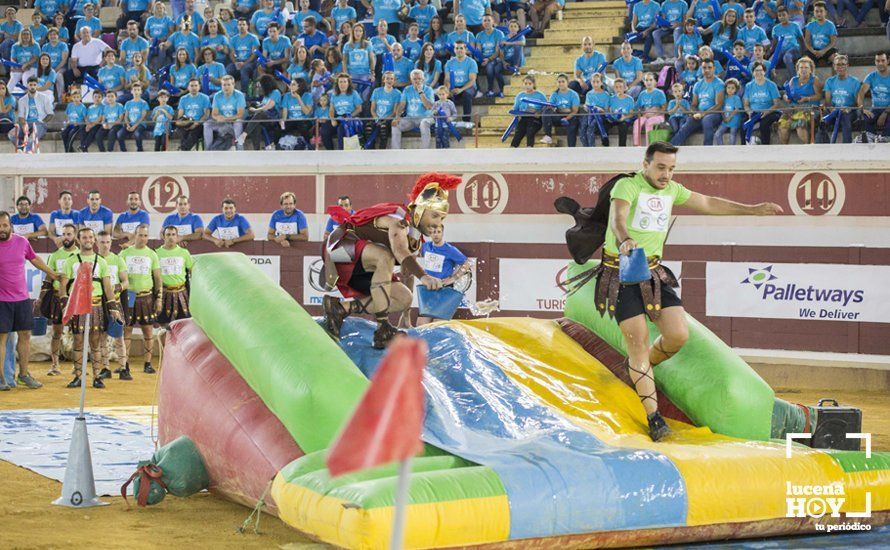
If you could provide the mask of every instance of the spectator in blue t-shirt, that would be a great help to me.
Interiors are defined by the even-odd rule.
[[[366,148],[385,149],[392,131],[393,121],[396,115],[395,111],[401,101],[402,92],[394,87],[396,79],[392,71],[383,72],[383,86],[376,88],[371,95],[371,116],[375,119],[367,125],[366,132],[369,141],[372,133],[377,132],[376,139],[366,144]]]
[[[704,145],[708,146],[713,145],[714,132],[721,123],[724,98],[724,82],[714,75],[714,59],[703,59],[701,63],[702,79],[693,86],[691,107],[693,111],[680,129],[670,140],[673,145],[683,145],[692,134],[701,129],[704,134]]]
[[[455,56],[446,63],[444,68],[445,80],[445,85],[450,91],[453,101],[462,105],[463,119],[466,123],[471,121],[472,102],[475,97],[478,68],[476,61],[466,55],[467,53],[466,42],[459,41],[454,44]]]
[[[810,57],[817,63],[821,61],[833,62],[834,57],[837,53],[836,47],[838,36],[837,30],[835,24],[831,21],[827,20],[827,14],[826,5],[824,1],[819,1],[814,4],[814,15],[815,19],[807,24],[804,30],[804,45]]]
[[[256,52],[260,46],[260,42],[256,35],[248,32],[248,23],[242,19],[237,22],[238,33],[230,38],[230,43],[232,50],[232,62],[227,67],[227,73],[240,81],[242,89],[246,89],[254,75],[257,65],[256,61],[257,57]]]
[[[471,271],[471,262],[459,249],[444,240],[444,225],[437,225],[430,228],[430,240],[423,243],[420,253],[422,263],[427,274],[442,280],[443,287],[452,287],[457,280]],[[427,317],[419,317],[417,321],[418,326],[428,323],[431,319]]]
[[[744,110],[743,102],[739,95],[740,85],[739,81],[735,78],[728,78],[725,83],[725,94],[723,106],[722,120],[715,133],[714,138],[715,145],[724,145],[723,137],[724,133],[729,135],[729,145],[736,145],[741,127]]]
[[[594,73],[590,79],[590,90],[586,93],[584,105],[582,112],[580,125],[579,129],[582,146],[595,148],[596,138],[600,138],[602,146],[609,147],[609,141],[606,116],[608,112],[612,96],[604,87],[603,77],[601,73]]]
[[[505,39],[503,32],[494,28],[493,18],[489,15],[485,15],[482,20],[482,30],[475,36],[475,47],[480,52],[482,57],[479,61],[486,74],[488,89],[485,97],[503,97],[504,82],[503,71],[504,67],[500,45]]]
[[[190,198],[184,195],[180,195],[176,201],[176,211],[165,218],[162,225],[161,234],[163,234],[163,228],[170,226],[176,227],[180,246],[186,247],[188,242],[202,239],[204,226],[203,221],[199,215],[190,212]]]
[[[679,37],[683,30],[683,23],[689,8],[685,0],[665,0],[661,6],[659,14],[662,19],[669,24],[666,26],[660,25],[652,32],[657,57],[667,62],[673,62],[677,60],[678,56],[676,51]],[[674,44],[670,55],[665,56],[663,42],[663,38],[668,35],[672,36]]]
[[[643,64],[641,60],[633,55],[633,48],[629,42],[624,42],[620,48],[621,56],[612,62],[613,69],[625,82],[627,86],[627,92],[631,97],[635,99],[642,89],[643,68]]]
[[[338,197],[337,204],[351,214],[355,212],[352,208],[350,196],[346,195],[342,195]],[[329,217],[325,227],[323,241],[327,242],[329,235],[340,225],[331,217]]]
[[[828,112],[835,117],[831,128],[828,123],[822,123],[817,142],[822,143],[829,143],[834,141],[828,137],[833,135],[835,128],[839,129],[843,137],[843,143],[852,143],[852,124],[858,117],[856,108],[862,106],[858,103],[861,84],[858,79],[849,74],[849,62],[847,56],[843,54],[836,54],[833,63],[835,75],[827,79],[823,88],[824,96],[824,104]]]
[[[554,123],[559,124],[566,127],[567,141],[569,147],[575,147],[579,125],[579,119],[577,115],[580,107],[580,96],[568,87],[568,78],[564,73],[557,76],[557,89],[550,96],[549,103],[556,105],[555,109],[551,108],[544,112],[543,128],[544,134],[540,142],[548,145],[552,143],[552,130]]]
[[[304,213],[296,208],[296,195],[291,192],[285,192],[280,197],[279,203],[282,208],[274,212],[271,216],[267,233],[267,239],[284,247],[290,247],[293,241],[308,241],[309,237],[308,224]]]
[[[784,5],[777,9],[778,24],[772,27],[771,33],[773,40],[773,48],[777,47],[779,39],[782,39],[782,48],[779,59],[784,65],[787,71],[789,79],[793,77],[795,73],[795,65],[797,60],[801,54],[801,45],[804,39],[803,33],[798,25],[789,21],[789,15],[788,10]],[[771,67],[775,70],[779,67]]]
[[[61,246],[62,238],[62,229],[65,225],[70,224],[77,226],[81,223],[79,211],[72,209],[73,203],[72,192],[65,190],[60,192],[58,200],[59,209],[52,211],[50,215],[48,227],[48,237],[53,240],[57,248]]]
[[[141,201],[140,194],[135,191],[130,191],[127,196],[127,200],[128,210],[118,215],[113,231],[113,238],[116,240],[123,240],[120,244],[121,248],[125,248],[135,244],[135,231],[138,226],[143,225],[150,225],[150,217],[147,211],[141,208]]]
[[[875,55],[875,70],[866,76],[860,88],[858,104],[865,107],[865,96],[871,94],[871,107],[863,110],[863,115],[866,119],[867,131],[866,138],[869,143],[880,142],[886,142],[890,134],[890,89],[890,68],[888,68],[888,52],[880,52]]]
[[[767,78],[767,66],[761,62],[755,62],[753,66],[753,80],[746,85],[744,95],[744,106],[750,117],[755,113],[760,113],[759,129],[760,143],[767,145],[771,143],[771,137],[772,125],[780,119],[782,113],[778,110],[781,99],[781,95],[777,86],[773,81]]]
[[[652,0],[642,0],[634,4],[632,10],[632,17],[631,28],[635,31],[641,33],[644,39],[643,54],[646,59],[650,59],[649,54],[654,42],[653,33],[657,26],[656,20],[661,8],[660,4]]]
[[[91,229],[97,234],[101,231],[105,231],[110,233],[113,229],[113,211],[102,204],[101,193],[97,190],[91,190],[88,194],[88,201],[89,205],[80,210],[81,225]]]
[[[22,194],[16,201],[17,214],[10,217],[14,233],[27,239],[32,239],[45,236],[48,234],[46,225],[40,216],[31,212],[31,199]]]
[[[236,211],[235,201],[229,197],[222,201],[222,213],[215,216],[204,230],[204,239],[210,241],[220,248],[229,248],[238,243],[253,241],[254,233],[247,219]]]
[[[683,82],[675,82],[671,87],[672,98],[669,102],[667,108],[668,122],[672,128],[672,132],[676,134],[684,123],[689,115],[690,109],[689,101],[684,98],[685,94],[685,87]]]

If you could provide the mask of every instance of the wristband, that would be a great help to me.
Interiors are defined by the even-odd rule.
[[[415,256],[409,256],[401,261],[401,272],[419,278],[421,278],[427,274],[423,268],[420,265]]]
[[[620,249],[623,244],[629,240],[632,240],[632,237],[628,237],[618,243],[618,248]]]

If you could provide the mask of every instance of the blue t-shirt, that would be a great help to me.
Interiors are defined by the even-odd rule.
[[[293,24],[300,26],[297,28],[302,28],[303,20],[310,16],[314,18],[316,25],[323,22],[323,18],[319,12],[309,9],[305,11],[299,11],[293,15]]]
[[[47,84],[54,85],[57,77],[56,71],[52,70],[47,73],[43,75],[38,76],[38,86],[41,87],[47,86]],[[52,90],[52,87],[47,88]]]
[[[123,104],[119,103],[115,103],[114,105],[105,105],[103,112],[104,117],[104,122],[109,125],[118,124],[122,122],[125,114],[125,109]]]
[[[100,35],[102,28],[102,24],[99,18],[94,16],[94,17],[88,19],[84,17],[84,18],[79,19],[75,27],[75,36],[79,36],[79,32],[81,28],[86,27],[90,28],[92,37],[97,37]]]
[[[766,79],[762,85],[753,80],[745,85],[744,98],[748,100],[750,109],[757,111],[761,111],[768,110],[773,108],[774,100],[782,97],[777,86],[773,81]]]
[[[135,40],[128,38],[122,41],[119,46],[119,50],[125,55],[125,65],[132,65],[132,61],[133,55],[137,52],[141,52],[148,51],[150,46],[149,42],[144,38],[138,35]]]
[[[583,54],[577,58],[574,64],[574,70],[580,72],[581,72],[583,80],[589,80],[592,75],[601,70],[600,68],[606,64],[606,58],[600,51],[595,51],[588,57]]]
[[[820,50],[828,46],[832,36],[837,36],[837,30],[835,25],[832,21],[828,20],[821,24],[814,20],[808,23],[805,28],[810,34],[811,47],[815,50]]]
[[[677,111],[672,113],[669,118],[673,119],[676,118],[681,118],[685,117],[690,110],[690,105],[688,101],[684,99],[680,99],[680,109]],[[668,104],[668,111],[674,109],[677,104],[677,99],[672,99]]]
[[[316,119],[329,119],[329,106],[316,105],[313,109],[312,117]]]
[[[128,101],[125,105],[127,122],[132,125],[141,119],[144,113],[146,116],[150,110],[148,103],[140,98],[139,98]]]
[[[731,128],[739,128],[741,124],[743,107],[742,101],[737,94],[725,97],[723,108],[724,113],[736,112],[728,121],[725,120],[722,122]]]
[[[720,17],[720,13],[715,15],[712,2],[706,2],[701,1],[697,2],[693,13],[695,18],[699,25],[699,26],[707,28],[709,26]]]
[[[180,31],[177,31],[170,36],[168,40],[172,44],[171,55],[175,55],[175,52],[181,49],[185,49],[189,57],[189,61],[193,62],[196,60],[200,44],[200,40],[197,35],[192,32],[186,34]]]
[[[215,216],[208,225],[207,228],[213,236],[219,239],[228,240],[244,236],[251,227],[248,221],[243,215],[236,213],[231,220],[225,218],[225,214],[219,214]]]
[[[288,67],[286,71],[287,76],[292,79],[302,78],[308,82],[311,80],[310,75],[310,69],[302,65],[299,65],[292,62]]]
[[[45,225],[41,217],[37,214],[31,213],[25,218],[21,218],[19,214],[17,213],[11,216],[11,223],[13,227],[13,233],[21,235],[36,232],[41,226]]]
[[[231,38],[232,37],[238,35],[237,20],[235,19],[231,19],[224,22],[220,19],[221,26],[225,28],[227,37]]]
[[[688,4],[682,0],[667,0],[662,3],[660,12],[667,21],[673,24],[682,22],[685,18],[685,15],[688,10]]]
[[[287,110],[287,120],[302,119],[306,119],[311,118],[311,109],[310,114],[305,114],[299,101],[292,94],[288,93],[281,100],[281,108]],[[305,92],[301,97],[303,103],[312,109],[313,103],[313,98],[311,92]]]
[[[641,91],[637,99],[636,105],[637,109],[642,110],[653,108],[659,109],[664,107],[667,102],[666,96],[662,90],[657,88],[650,92],[646,90]]]
[[[111,226],[113,223],[113,214],[110,209],[100,204],[99,210],[95,213],[92,213],[89,206],[82,209],[79,212],[81,224],[92,229],[96,232],[106,229],[106,225]]]
[[[172,84],[181,90],[185,90],[189,81],[193,78],[197,76],[197,69],[192,63],[188,63],[177,69],[174,64],[170,66],[169,76],[172,78]]]
[[[401,102],[406,105],[406,117],[427,117],[431,116],[431,109],[427,109],[422,102],[420,94],[413,86],[407,86],[402,93]],[[423,94],[432,104],[435,100],[434,93],[431,87],[424,85],[423,90]]]
[[[209,97],[200,92],[195,95],[187,94],[180,98],[178,108],[183,112],[184,116],[194,120],[199,120],[204,118],[206,111],[211,108],[211,103]]]
[[[289,38],[279,34],[278,40],[274,41],[270,38],[265,38],[262,44],[262,48],[264,55],[268,60],[273,61],[285,58],[287,55],[291,47],[291,42]]]
[[[856,104],[856,97],[861,86],[860,81],[851,75],[842,80],[836,75],[827,79],[824,86],[824,91],[831,93],[831,104],[835,107],[854,107]]]
[[[52,16],[64,6],[65,6],[69,3],[64,0],[36,0],[34,3],[34,7],[39,10],[41,14],[43,14],[45,18],[52,18]]]
[[[797,24],[789,22],[788,24],[784,26],[780,24],[773,27],[771,33],[773,38],[778,41],[780,37],[784,37],[784,40],[782,44],[782,53],[792,50],[800,50],[800,44],[803,39],[803,34],[800,28]]]
[[[738,3],[731,4],[727,2],[722,4],[721,9],[722,13],[724,13],[728,10],[731,9],[735,11],[737,15],[737,20],[740,24],[743,20],[745,5]]]
[[[448,60],[445,65],[445,70],[449,75],[450,80],[449,83],[452,88],[462,87],[468,83],[470,79],[470,75],[478,74],[478,66],[475,60],[466,56],[462,62],[455,57]]]
[[[57,44],[54,45],[48,42],[42,46],[41,53],[47,53],[50,57],[52,66],[56,68],[61,61],[63,54],[69,52],[68,45],[60,40]]]
[[[230,38],[230,43],[234,51],[234,55],[235,61],[244,62],[253,55],[254,51],[259,48],[260,44],[259,39],[254,35],[249,33],[244,36],[239,35],[235,35]]]
[[[471,44],[474,40],[474,35],[467,30],[461,31],[463,32],[453,31],[446,35],[446,45],[453,48],[457,41],[462,41],[467,44]]]
[[[637,73],[643,71],[643,65],[641,60],[636,57],[632,57],[630,61],[626,61],[623,57],[619,57],[612,62],[613,67],[620,77],[625,80],[629,86],[637,77]]]
[[[372,0],[372,5],[374,13],[374,18],[373,20],[375,27],[380,20],[384,20],[389,24],[399,22],[398,13],[399,9],[403,6],[402,0]]]
[[[151,119],[155,120],[153,132],[153,136],[163,136],[170,132],[170,122],[174,117],[174,111],[170,105],[166,105],[162,106],[158,105],[152,110]]]
[[[394,36],[388,34],[383,37],[377,35],[373,36],[370,40],[371,47],[375,55],[382,55],[388,51],[387,45],[392,46],[396,41]]]
[[[393,70],[395,77],[396,83],[408,83],[410,79],[410,73],[415,67],[413,62],[404,56],[397,60],[393,59]]]
[[[255,9],[257,5],[257,0],[235,0],[234,5],[235,9],[242,12],[246,12],[251,11]],[[236,18],[238,15],[236,13]]]
[[[599,91],[591,90],[587,92],[585,99],[585,104],[590,112],[596,112],[597,110],[608,111],[612,96],[612,95],[604,90]]]
[[[232,94],[227,96],[221,91],[214,94],[212,101],[212,109],[217,109],[220,115],[227,117],[232,117],[236,116],[239,109],[246,108],[246,99],[244,94],[238,90],[233,90]]]
[[[490,0],[463,0],[460,4],[460,13],[465,16],[466,22],[468,26],[482,25],[482,19],[485,13],[486,9],[490,9],[491,5]]]
[[[225,66],[221,63],[217,62],[213,62],[208,64],[205,64],[198,68],[198,75],[202,82],[202,88],[205,75],[217,79],[221,79],[226,73]],[[215,83],[211,80],[208,79],[208,91],[212,93],[221,90],[221,85]]]
[[[424,268],[427,274],[440,279],[444,279],[451,276],[457,268],[467,262],[467,257],[459,250],[448,242],[440,246],[435,245],[432,241],[425,241],[421,248],[421,255],[423,259]]]
[[[6,40],[17,40],[19,34],[24,27],[22,23],[15,19],[12,23],[7,22],[4,18],[0,24],[0,32],[3,32]]]
[[[61,212],[63,210],[59,209],[51,212],[49,222],[49,231],[50,235],[61,236],[63,226],[69,224],[77,226],[81,224],[80,212],[73,209],[67,213]]]
[[[637,23],[636,30],[643,30],[653,25],[661,7],[657,2],[653,1],[646,2],[640,1],[633,5],[632,13],[637,19]]]
[[[87,110],[87,121],[91,123],[97,123],[102,116],[104,116],[104,112],[105,108],[104,104],[92,104]]]
[[[32,25],[27,28],[31,29],[33,41],[39,44],[42,43],[46,36],[48,32],[48,30],[46,26],[42,24],[38,24],[37,26]]]
[[[122,7],[125,7],[127,12],[143,12],[147,9],[149,4],[149,0],[127,0],[122,3]]]
[[[559,109],[569,109],[580,106],[580,97],[573,89],[568,89],[564,92],[557,90],[553,92],[550,97],[550,103],[556,104]]]
[[[371,96],[371,102],[375,104],[378,118],[388,118],[392,116],[396,105],[401,101],[402,92],[394,88],[388,91],[383,87],[379,87],[374,90]]]
[[[115,226],[120,228],[124,233],[134,233],[137,227],[143,224],[150,225],[150,217],[147,211],[143,210],[139,210],[133,214],[128,210],[118,215]]]
[[[210,47],[214,50],[216,61],[221,63],[227,60],[228,56],[228,50],[230,46],[229,39],[224,34],[218,34],[214,36],[205,35],[201,39],[201,48]],[[217,49],[218,46],[223,46],[222,50]]]
[[[738,30],[737,37],[738,40],[742,40],[745,44],[745,48],[749,53],[753,52],[754,47],[756,44],[769,45],[769,40],[765,31],[760,27],[755,24],[753,27],[749,28],[745,25]]]
[[[768,13],[764,7],[768,7],[774,13],[776,12],[777,6],[776,2],[772,0],[761,1],[759,5],[755,3],[754,7],[755,11],[755,20],[756,24],[763,28],[768,34],[776,23],[776,19]]]
[[[404,51],[404,56],[414,62],[416,62],[420,55],[423,43],[420,39],[413,40],[406,38],[400,42]]]
[[[870,92],[872,99],[872,106],[875,108],[881,108],[890,107],[890,73],[882,77],[876,70],[867,75],[863,82],[870,87]]]
[[[354,89],[351,94],[342,93],[344,94],[336,93],[331,95],[330,99],[333,106],[335,114],[340,117],[345,116],[352,116],[352,115],[356,108],[361,107],[362,103],[361,96]]]
[[[702,36],[696,32],[692,34],[681,33],[678,37],[677,46],[682,52],[684,56],[697,54],[699,48],[703,43]]]
[[[343,49],[343,53],[346,63],[348,74],[353,78],[357,77],[362,78],[370,75],[370,52],[368,47],[357,47],[348,42]]]
[[[514,101],[513,110],[517,110],[532,113],[540,112],[543,108],[542,106],[526,102],[525,99],[529,99],[542,102],[547,102],[548,100],[546,96],[541,92],[537,90],[531,93],[523,92],[518,93]]]
[[[324,46],[327,42],[327,38],[323,33],[316,30],[312,35],[305,33],[301,33],[298,38],[308,50],[315,46]],[[324,52],[320,50],[316,50],[312,53],[312,57],[316,59],[323,59],[324,56]]]
[[[85,105],[81,104],[76,104],[72,102],[67,105],[66,110],[66,115],[68,123],[74,123],[79,124],[85,121],[87,113],[87,109]]]
[[[193,33],[199,33],[203,28],[205,23],[204,19],[202,15],[196,11],[191,14],[191,29]],[[176,24],[177,28],[181,28],[183,19],[189,14],[183,12],[176,20]]]
[[[204,225],[200,216],[194,213],[190,213],[184,216],[180,216],[178,212],[168,215],[163,222],[163,227],[173,226],[177,228],[177,231],[180,236],[189,235],[203,229]]]
[[[126,80],[126,72],[122,66],[118,65],[109,66],[103,65],[97,71],[98,81],[108,90],[120,87],[124,85]]]
[[[635,103],[633,97],[626,95],[622,99],[617,96],[611,96],[609,103],[609,112],[616,115],[627,115],[633,112]],[[617,116],[614,118],[617,120]]]
[[[349,21],[355,21],[357,18],[356,10],[351,6],[343,8],[336,6],[331,10],[331,16],[335,24],[335,29],[333,30],[339,31],[343,23]]]
[[[409,10],[409,17],[418,23],[419,31],[421,35],[427,32],[432,18],[438,14],[435,7],[428,3],[424,8],[418,2]]]
[[[148,35],[153,39],[157,39],[160,41],[165,41],[173,31],[174,25],[173,21],[169,16],[157,17],[153,15],[146,20],[145,27],[148,31]]]
[[[270,13],[268,13],[263,10],[257,10],[251,18],[251,23],[256,32],[260,36],[266,36],[268,25],[273,22],[278,22],[280,26],[284,27],[284,19],[281,12],[274,10]]]
[[[12,61],[22,64],[27,63],[38,58],[40,54],[40,48],[36,43],[25,46],[19,43],[15,43],[12,47],[10,56]]]
[[[482,53],[483,57],[489,57],[493,56],[499,44],[505,40],[504,32],[494,28],[491,33],[487,34],[484,30],[479,32],[475,37],[475,41]]]
[[[697,110],[703,112],[711,108],[716,104],[717,94],[724,90],[724,82],[720,79],[716,77],[710,82],[699,80],[693,87],[693,95],[698,98]]]
[[[308,229],[308,224],[304,213],[296,208],[291,215],[287,216],[283,209],[279,209],[272,213],[269,224],[269,228],[274,230],[276,236],[281,235],[299,234],[303,230]]]
[[[428,86],[432,86],[434,78],[438,78],[437,75],[441,75],[442,71],[442,64],[440,60],[436,59],[433,64],[434,66],[431,73],[428,69],[427,64],[424,63],[422,69],[424,72],[424,84]]]
[[[731,50],[733,43],[731,26],[724,26],[719,20],[711,25],[708,29],[711,33],[712,38],[710,44],[711,47],[714,52],[722,52],[724,49]],[[736,37],[738,40],[738,32]]]

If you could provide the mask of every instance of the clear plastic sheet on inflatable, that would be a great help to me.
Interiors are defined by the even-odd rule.
[[[0,413],[0,459],[61,482],[64,476],[76,410],[7,410]],[[105,415],[86,412],[85,416],[88,430],[97,494],[104,496],[119,495],[121,486],[135,470],[138,461],[150,458],[154,450],[149,426]]]
[[[497,365],[496,359],[471,346],[464,337],[446,326],[431,326],[411,333],[427,341],[430,349],[430,361],[424,380],[427,403],[424,436],[426,442],[495,470],[505,486],[510,504],[510,539],[537,537],[592,531],[685,525],[687,506],[685,484],[674,464],[662,454],[647,450],[610,447],[589,433],[579,429],[553,410],[541,404],[509,379]],[[371,377],[383,353],[369,347],[373,326],[366,321],[349,319],[343,327],[341,345],[366,376]]]

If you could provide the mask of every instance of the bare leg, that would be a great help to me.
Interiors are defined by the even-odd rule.
[[[130,361],[129,353],[132,346],[132,337],[133,327],[127,326],[124,331],[125,353],[125,362],[128,364]]]
[[[74,363],[73,367],[75,377],[81,377],[81,367],[83,359],[83,333],[79,334],[75,334],[73,338]]]
[[[684,308],[677,306],[663,309],[660,317],[655,323],[662,335],[654,341],[649,353],[649,361],[652,366],[657,365],[668,359],[678,352],[688,340],[688,328]]]
[[[105,334],[98,330],[91,330],[89,335],[90,355],[92,371],[92,375],[95,380],[97,378],[102,366],[102,349],[100,341],[100,337]]]
[[[19,376],[29,376],[30,344],[31,331],[18,331],[18,336],[17,349],[19,360]],[[0,364],[4,364],[1,361]]]
[[[0,333],[0,386],[6,386],[7,382],[8,382],[5,377],[5,366],[6,346],[9,333]]]
[[[657,412],[657,401],[655,384],[649,359],[649,333],[644,314],[641,314],[623,321],[619,325],[622,332],[627,350],[629,373],[638,395],[646,412],[647,416]]]
[[[146,373],[151,366],[153,351],[153,325],[144,325],[141,327],[144,341],[144,362]]]
[[[59,374],[60,372],[59,368],[62,332],[63,334],[64,325],[52,325],[51,356],[51,369],[49,372],[53,374]]]

